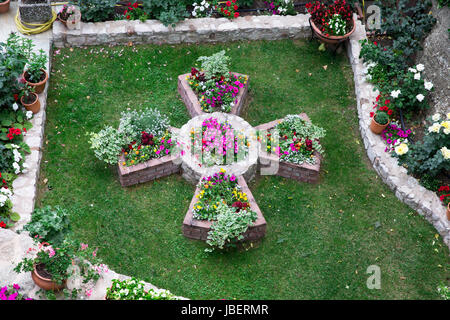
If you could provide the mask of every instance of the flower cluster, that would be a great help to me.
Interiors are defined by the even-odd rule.
[[[202,0],[200,3],[194,2],[193,5],[193,9],[191,13],[192,16],[195,17],[208,17],[212,15],[213,7],[210,2],[206,0]]]
[[[294,7],[294,1],[292,0],[276,0],[272,1],[264,1],[265,4],[269,11],[272,15],[286,15],[295,12]]]
[[[179,299],[169,291],[164,289],[155,289],[145,290],[145,283],[133,277],[131,279],[127,279],[122,281],[118,279],[113,279],[111,287],[107,288],[106,299],[109,300],[177,300]]]
[[[152,134],[142,131],[141,137],[139,141],[132,141],[129,145],[122,149],[123,154],[124,153],[126,161],[121,164],[125,166],[130,166],[153,159],[161,157],[170,154],[171,148],[174,146],[174,142],[172,141],[170,132],[166,131],[162,137],[156,137]]]
[[[239,17],[239,12],[236,11],[239,9],[237,2],[237,0],[230,0],[232,1],[217,2],[216,6],[215,4],[215,10],[216,8],[217,12],[224,16],[228,18],[235,18]]]
[[[34,300],[23,295],[19,293],[20,287],[18,284],[14,284],[9,286],[0,287],[0,300]]]
[[[438,195],[440,199],[446,207],[450,202],[450,187],[447,185],[442,185],[444,186],[440,186],[438,190]]]
[[[236,212],[249,209],[250,205],[247,194],[243,192],[241,186],[239,186],[237,178],[235,175],[227,175],[225,170],[221,169],[219,172],[207,177],[203,177],[199,183],[199,193],[195,196],[198,199],[193,208],[193,215],[195,219],[204,220],[215,220],[217,215],[217,210],[220,204],[223,204],[231,208]]]
[[[382,125],[389,123],[389,119],[393,114],[393,110],[387,106],[391,104],[391,100],[383,98],[383,94],[379,94],[376,98],[376,101],[372,104],[374,104],[373,109],[377,109],[374,111],[370,112],[370,117],[374,119],[376,122]]]
[[[123,15],[125,19],[130,20],[139,20],[144,21],[148,19],[148,13],[144,11],[137,1],[133,3],[129,2],[127,5],[129,7],[124,11]]]
[[[270,153],[274,153],[278,155],[282,161],[299,164],[307,162],[306,163],[314,164],[316,161],[315,152],[322,154],[322,147],[319,140],[325,136],[325,130],[310,123],[301,118],[299,115],[287,115],[273,130],[265,134],[265,136],[259,136],[258,140],[265,145],[266,151]]]
[[[228,122],[222,123],[218,121],[218,119],[211,117],[203,121],[201,130],[197,131],[194,129],[190,130],[193,150],[201,150],[202,163],[207,166],[228,164],[227,163],[238,161],[239,157],[246,155],[249,145],[250,145],[245,135],[234,129]],[[196,147],[201,145],[201,149]]]
[[[207,79],[204,74],[195,68],[192,68],[191,73],[186,79],[189,83],[189,84],[198,95],[200,104],[203,111],[210,113],[218,111],[225,112],[230,112],[237,102],[237,97],[240,91],[246,84],[248,80],[248,76],[239,76],[229,73],[228,77],[221,76],[219,79]]]
[[[60,19],[67,21],[70,16],[75,13],[76,7],[72,5],[68,6],[69,5],[65,4],[58,13]]]
[[[353,26],[353,10],[351,5],[346,2],[346,0],[335,0],[334,2],[328,5],[317,1],[314,3],[307,3],[305,6],[308,12],[311,16],[311,19],[314,23],[326,36],[335,35],[341,35],[334,33],[338,30],[341,31],[341,27],[331,26],[332,23],[336,23],[337,19],[336,15],[338,15],[345,24],[344,30],[345,30],[344,34],[350,31]],[[338,22],[339,25],[341,22]]]
[[[401,126],[396,122],[391,122],[381,134],[381,138],[383,139],[386,144],[385,152],[394,152],[398,155],[402,155],[408,152],[408,138],[411,133],[411,130],[402,130]]]
[[[450,132],[450,113],[447,113],[446,118],[447,116],[447,119],[440,122],[439,121],[441,120],[441,116],[438,112],[431,117],[432,122],[434,123],[432,125],[428,127],[428,132],[431,133],[435,133],[439,134],[440,132],[446,134],[447,136]],[[442,128],[442,132],[441,131]]]

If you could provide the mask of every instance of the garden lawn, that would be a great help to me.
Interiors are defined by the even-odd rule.
[[[94,47],[55,50],[48,100],[46,131],[37,205],[62,205],[70,211],[74,232],[79,239],[99,249],[97,254],[116,272],[140,278],[185,297],[201,299],[438,299],[436,286],[449,278],[449,251],[431,224],[398,200],[370,166],[360,137],[351,68],[345,56],[318,51],[318,42],[284,40],[268,42],[240,42],[218,45]],[[178,175],[133,187],[121,188],[115,166],[108,166],[96,159],[89,147],[87,132],[98,131],[106,125],[118,126],[121,110],[156,107],[169,116],[174,126],[180,127],[191,118],[177,92],[177,75],[189,72],[198,56],[214,54],[223,48],[232,59],[232,71],[250,75],[249,99],[243,117],[254,126],[289,114],[306,112],[313,122],[327,130],[327,136],[322,141],[326,153],[319,185],[311,185],[273,176],[259,177],[249,185],[267,221],[267,235],[261,242],[243,249],[205,254],[206,243],[187,239],[181,234],[182,223],[195,189]],[[381,290],[369,290],[365,284],[369,276],[366,271],[372,264],[381,268]]]

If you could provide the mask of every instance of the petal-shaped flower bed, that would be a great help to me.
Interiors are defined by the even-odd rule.
[[[256,213],[254,221],[242,235],[242,240],[257,240],[265,236],[266,230],[266,222],[262,214],[260,209],[246,183],[245,179],[241,176],[228,175],[222,170],[214,175],[202,178],[198,184],[196,191],[184,220],[183,225],[183,234],[188,238],[207,241],[209,233],[216,217],[218,206],[222,203],[229,207],[235,208],[237,212],[244,210],[248,210]]]
[[[322,157],[322,150],[319,139],[325,135],[324,130],[311,124],[310,120],[306,114],[303,113],[299,115],[289,115],[283,119],[279,119],[259,126],[255,128],[258,132],[258,140],[260,141],[259,162],[261,173],[266,175],[273,174],[309,183],[317,183],[320,175],[320,168]]]
[[[224,112],[238,115],[241,113],[248,90],[249,77],[240,73],[230,72],[230,77],[218,79],[213,81],[212,87],[207,86],[200,81],[191,73],[180,75],[178,78],[178,91],[189,112],[192,117],[205,113],[220,112]]]

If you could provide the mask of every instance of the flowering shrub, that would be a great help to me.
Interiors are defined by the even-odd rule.
[[[179,299],[169,291],[164,289],[155,289],[145,290],[145,283],[136,279],[137,278],[131,277],[133,278],[121,281],[117,279],[113,279],[111,287],[107,288],[106,299],[109,300],[177,300]]]
[[[236,11],[239,9],[238,2],[237,0],[226,1],[214,0],[214,7],[218,13],[230,19],[239,17],[239,12]]]
[[[128,8],[124,11],[123,16],[126,20],[139,20],[144,22],[144,21],[148,19],[148,13],[144,11],[144,9],[137,2],[131,3],[132,2],[128,3]]]
[[[334,32],[341,33],[343,29],[345,34],[350,32],[353,27],[353,9],[351,5],[344,0],[335,0],[334,2],[328,5],[317,1],[314,3],[307,3],[305,6],[308,12],[311,16],[311,19],[314,23],[326,36],[335,35],[341,35]],[[338,23],[338,27],[335,26],[336,22]]]
[[[422,141],[409,145],[410,152],[399,156],[399,161],[407,168],[408,172],[419,175],[426,174],[432,177],[434,177],[441,173],[448,172],[450,169],[450,149],[447,148],[450,146],[450,113],[448,113],[445,119],[441,121],[441,114],[436,114],[429,118],[431,125],[428,126],[427,132]]]
[[[229,164],[238,161],[247,155],[249,143],[246,137],[238,131],[233,129],[231,125],[227,122],[223,123],[219,122],[216,118],[208,118],[203,121],[201,130],[197,131],[193,129],[191,130],[192,152],[196,150],[201,150],[201,156],[202,164],[208,166]]]
[[[208,17],[212,15],[214,6],[212,6],[211,1],[203,0],[199,3],[195,2],[193,4],[193,9],[191,13],[192,16],[195,17]]]
[[[34,300],[19,293],[20,287],[18,284],[14,284],[9,286],[0,287],[0,300]]]
[[[281,15],[296,14],[294,7],[294,1],[292,0],[276,0],[272,1],[264,1],[265,4],[269,11],[272,15]]]
[[[306,162],[307,163],[314,164],[316,161],[314,154],[316,152],[322,155],[323,151],[319,140],[325,136],[326,132],[323,128],[318,127],[303,119],[298,115],[287,115],[276,127],[264,136],[259,136],[258,139],[264,145],[266,145],[266,151],[270,153],[274,153],[278,155],[282,161],[299,164]],[[275,145],[274,141],[279,141],[279,146]]]
[[[247,195],[238,184],[236,176],[232,175],[227,175],[225,170],[221,169],[220,171],[212,176],[202,178],[198,185],[200,190],[199,194],[195,197],[198,199],[193,208],[193,218],[201,220],[216,220],[218,212],[217,210],[220,204],[223,204],[231,208],[235,212],[249,208],[250,206]]]
[[[440,186],[438,190],[438,195],[444,206],[446,206],[449,204],[450,200],[450,187],[447,185],[442,185],[444,186]]]

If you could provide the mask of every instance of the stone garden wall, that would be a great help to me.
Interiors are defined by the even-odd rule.
[[[361,48],[359,41],[366,38],[364,26],[358,20],[356,29],[354,33],[347,44],[347,52],[354,74],[354,80],[360,131],[368,157],[375,170],[381,178],[392,190],[398,198],[427,219],[436,229],[443,238],[444,242],[450,247],[450,222],[446,217],[446,210],[435,193],[422,187],[416,179],[408,175],[406,169],[397,164],[397,160],[384,151],[385,145],[380,136],[372,133],[369,127],[371,119],[369,114],[372,110],[372,103],[380,92],[372,90],[375,88],[371,84],[366,81],[365,76],[367,69],[359,55]]]

